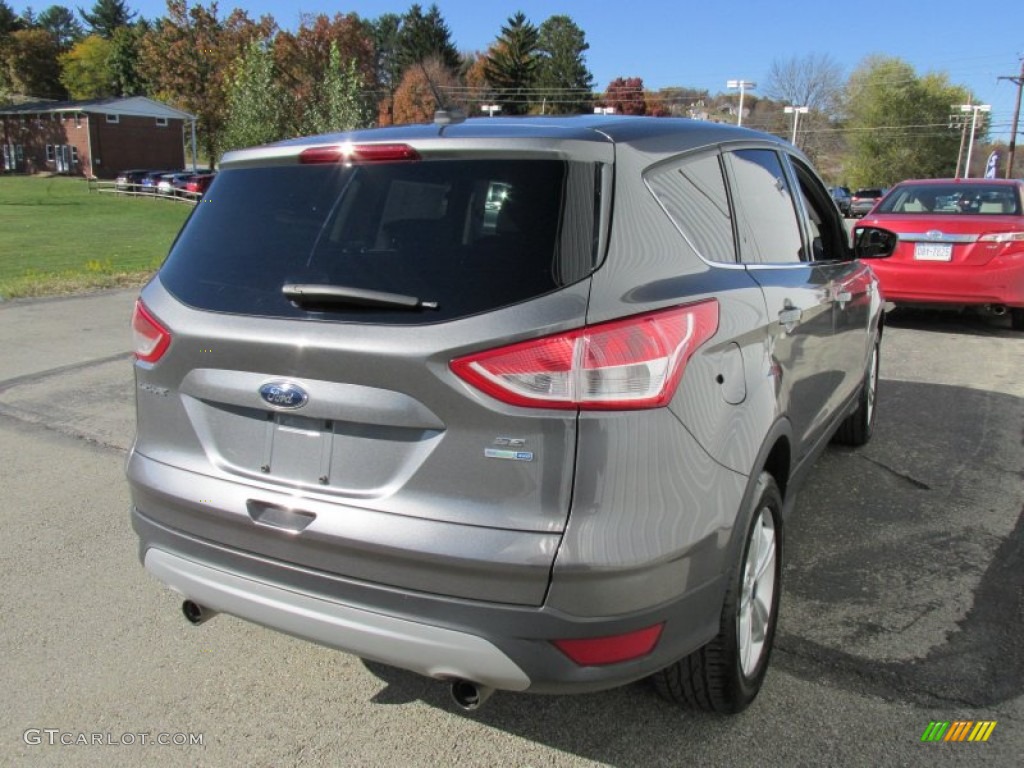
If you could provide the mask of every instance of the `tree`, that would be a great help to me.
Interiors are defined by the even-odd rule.
[[[96,0],[90,13],[79,7],[79,14],[88,26],[90,33],[109,39],[113,36],[115,30],[120,27],[129,26],[137,15],[135,12],[129,11],[124,0]]]
[[[364,82],[353,59],[343,66],[339,49],[336,43],[331,43],[330,58],[325,78],[318,88],[317,97],[312,109],[306,111],[301,133],[316,134],[354,130],[368,127],[372,120],[371,111],[364,93]]]
[[[626,78],[618,77],[608,85],[604,97],[601,101],[601,106],[613,108],[616,114],[633,115],[647,115],[647,107],[644,86],[642,78],[636,77]]]
[[[811,111],[834,117],[840,105],[843,89],[843,74],[841,66],[826,54],[812,54],[802,58],[794,57],[787,60],[773,60],[768,77],[761,90],[766,97],[789,105],[807,106]]]
[[[589,48],[584,32],[567,16],[555,15],[546,20],[539,28],[537,50],[540,58],[537,70],[536,84],[545,91],[543,97],[547,103],[543,112],[555,114],[573,114],[590,111],[593,77],[586,66],[584,54]]]
[[[222,151],[265,144],[283,138],[283,126],[284,102],[282,90],[276,76],[272,44],[264,45],[261,41],[252,40],[244,55],[237,59],[227,87],[228,112],[221,147]]]
[[[458,52],[451,39],[451,32],[436,4],[432,4],[424,16],[420,5],[414,4],[404,16],[398,34],[397,59],[403,73],[412,65],[435,57],[445,66],[454,71],[460,67],[460,58]]]
[[[5,0],[0,0],[0,40],[13,32],[26,28],[24,22],[13,10]]]
[[[141,41],[139,67],[141,74],[149,83],[156,97],[180,107],[196,116],[203,150],[212,165],[215,161],[225,117],[227,79],[236,58],[243,54],[252,40],[269,40],[277,27],[272,18],[265,16],[255,23],[245,12],[236,9],[224,19],[219,19],[215,1],[208,9],[200,4],[189,5],[185,0],[167,0],[167,15]]]
[[[84,31],[71,10],[64,6],[53,5],[44,10],[37,18],[37,26],[49,32],[53,37],[59,49],[63,52],[70,50],[72,46],[81,40],[84,35]]]
[[[111,40],[111,48],[108,61],[113,94],[124,97],[139,95],[146,92],[146,85],[139,69],[141,39],[151,31],[147,22],[140,22],[135,25],[117,28]]]
[[[0,80],[5,81],[9,90],[15,93],[41,98],[60,99],[66,97],[66,93],[60,82],[60,69],[57,58],[59,52],[53,39],[49,33],[41,29],[23,29],[11,33],[0,50]]]
[[[59,56],[61,71],[60,80],[72,98],[84,100],[102,98],[116,95],[114,79],[109,63],[111,52],[113,47],[112,42],[94,33],[73,46],[70,51]]]
[[[500,35],[488,53],[485,69],[486,78],[495,90],[504,113],[514,115],[528,113],[532,89],[536,82],[540,56],[538,51],[539,33],[537,28],[529,22],[523,12],[518,12],[502,26]]]
[[[437,56],[409,67],[405,72],[398,88],[395,93],[394,106],[394,124],[429,123],[433,121],[435,110],[451,106],[447,103],[443,105],[439,104],[435,95],[458,87],[459,83],[453,72]]]
[[[929,74],[919,78],[911,65],[898,58],[877,56],[868,58],[851,76],[847,86],[846,112],[851,153],[846,169],[850,183],[857,186],[885,186],[906,178],[921,178],[953,176],[956,166],[961,133],[949,130],[950,105],[964,103],[972,97],[964,87],[950,85],[946,74]]]
[[[294,132],[305,132],[303,125],[307,123],[305,115],[307,111],[323,111],[320,101],[324,92],[323,85],[327,78],[338,71],[332,69],[332,49],[337,49],[339,60],[347,66],[352,61],[362,87],[371,88],[377,74],[371,25],[353,13],[345,15],[337,14],[332,18],[322,14],[302,17],[300,26],[296,33],[282,32],[277,36],[274,47],[277,70],[283,86],[291,96],[289,129]]]
[[[391,13],[383,15],[369,23],[373,39],[376,83],[380,91],[380,97],[378,103],[378,120],[383,125],[390,125],[393,121],[393,102],[395,92],[401,80],[402,69],[399,59],[399,42],[402,17]]]

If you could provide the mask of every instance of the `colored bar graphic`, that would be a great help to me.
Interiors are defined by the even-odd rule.
[[[930,741],[940,741],[946,733],[950,725],[948,721],[943,722],[937,721],[931,721],[921,737],[921,741],[927,742]]]
[[[920,740],[924,742],[961,742],[965,741],[976,742],[987,742],[993,731],[998,721],[931,721],[923,733]]]

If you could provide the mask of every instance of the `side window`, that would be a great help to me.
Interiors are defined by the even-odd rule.
[[[731,213],[718,153],[687,157],[653,169],[645,177],[650,189],[676,226],[699,255],[710,261],[735,263],[736,257]]]
[[[824,188],[809,168],[795,158],[790,159],[799,186],[806,219],[811,259],[817,261],[837,261],[852,258],[849,248],[849,239],[844,225],[839,218],[833,204]]]
[[[770,149],[744,149],[728,153],[734,200],[736,204],[737,227],[741,261],[750,264],[800,263],[803,259],[803,242],[793,194],[778,153]]]

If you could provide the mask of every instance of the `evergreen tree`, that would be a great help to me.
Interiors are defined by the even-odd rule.
[[[539,37],[538,29],[528,21],[522,12],[517,12],[501,30],[501,34],[490,50],[485,65],[486,78],[496,91],[504,113],[514,115],[527,113],[530,105],[530,89],[535,86],[540,59],[538,51]]]
[[[0,0],[0,39],[2,39],[11,33],[23,29],[25,26],[23,19],[18,16],[8,4],[5,0]]]
[[[140,95],[146,92],[146,84],[139,70],[140,50],[140,41],[149,30],[149,24],[143,21],[137,24],[116,29],[111,40],[111,48],[109,56],[109,64],[112,88],[115,95],[126,97]]]
[[[439,58],[443,65],[454,71],[459,68],[461,61],[459,54],[451,39],[451,33],[436,4],[431,5],[425,16],[420,5],[414,3],[403,18],[398,34],[397,58],[402,71],[412,65],[433,57]]]
[[[38,27],[50,33],[61,51],[67,51],[84,37],[84,32],[82,27],[71,10],[64,6],[52,5],[45,10],[35,19]]]
[[[547,100],[541,111],[553,114],[574,114],[590,111],[593,77],[586,65],[584,55],[589,48],[584,32],[568,16],[558,15],[549,18],[540,26],[538,38],[538,51],[540,59],[537,71],[537,85],[543,89],[542,98]]]
[[[96,0],[90,13],[79,7],[78,12],[89,28],[90,33],[99,35],[107,39],[111,39],[116,29],[123,26],[129,26],[137,14],[135,12],[129,11],[124,0]]]

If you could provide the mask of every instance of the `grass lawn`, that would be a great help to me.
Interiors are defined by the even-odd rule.
[[[112,287],[141,284],[159,266],[191,208],[187,205],[159,199],[147,199],[90,191],[83,179],[1,176],[0,181],[0,300],[18,297],[50,295]]]

